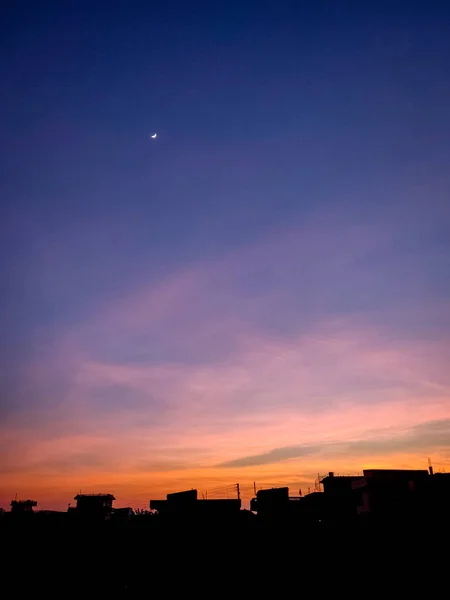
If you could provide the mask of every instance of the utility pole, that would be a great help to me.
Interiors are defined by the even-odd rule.
[[[240,486],[238,482],[236,485],[237,492],[237,496],[238,500],[242,499],[240,497]]]
[[[257,494],[256,487],[256,482],[254,481],[253,486],[254,492],[255,498]]]

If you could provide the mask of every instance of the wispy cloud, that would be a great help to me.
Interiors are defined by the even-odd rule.
[[[262,454],[244,457],[224,462],[218,465],[219,468],[240,468],[270,464],[321,453],[328,457],[349,455],[353,457],[362,456],[376,456],[380,454],[404,453],[424,451],[428,452],[447,448],[450,440],[450,419],[432,421],[415,426],[406,432],[400,431],[396,432],[391,429],[374,432],[373,437],[350,442],[339,441],[335,442],[324,441],[323,443],[281,447]]]
[[[375,256],[392,242],[389,232],[379,232],[376,228],[334,227],[330,223],[322,230],[309,227],[288,232],[218,259],[198,263],[111,300],[75,326],[62,328],[53,342],[44,334],[38,358],[22,366],[11,390],[12,400],[0,430],[3,472],[18,473],[28,464],[33,472],[55,477],[102,478],[105,473],[115,473],[117,481],[129,481],[128,474],[157,477],[169,484],[164,475],[184,472],[176,480],[218,471],[219,478],[241,466],[269,466],[285,461],[328,456],[385,456],[437,447],[421,424],[450,418],[449,340],[444,330],[432,324],[448,322],[449,308],[444,302],[427,303],[428,309],[419,312],[420,302],[428,299],[416,280],[402,279],[407,294],[417,293],[415,305],[407,305],[397,279],[401,261],[387,269],[377,266]],[[443,454],[447,447],[444,434],[435,437]],[[387,422],[393,430],[379,437]]]

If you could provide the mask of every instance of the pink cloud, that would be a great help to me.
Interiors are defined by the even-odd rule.
[[[448,384],[432,381],[428,361],[437,360],[442,348],[429,343],[414,347],[391,343],[386,349],[382,335],[368,327],[352,330],[350,321],[345,328],[341,322],[339,327],[322,325],[317,330],[290,340],[257,336],[242,339],[232,359],[211,365],[158,364],[122,365],[85,360],[78,364],[60,413],[62,419],[59,431],[51,433],[56,414],[50,414],[48,427],[43,424],[54,448],[71,448],[76,452],[107,443],[113,434],[115,446],[130,449],[120,456],[131,461],[141,453],[161,453],[183,447],[183,458],[189,464],[189,448],[197,448],[201,459],[207,454],[212,462],[219,462],[226,454],[243,453],[279,445],[321,441],[357,438],[374,428],[392,427],[405,428],[431,419],[448,417],[450,408]],[[124,389],[123,401],[117,406],[98,408],[93,393],[97,390],[108,390],[119,385]],[[127,407],[127,394],[141,393],[140,406]],[[90,424],[86,434],[75,438],[70,432],[73,426]],[[39,446],[45,460],[47,442],[42,441]]]
[[[305,310],[327,301],[327,277],[336,280],[350,265],[357,266],[359,257],[390,238],[388,234],[380,240],[372,229],[337,230],[331,225],[319,236],[314,228],[288,232],[217,260],[195,264],[110,302],[80,325],[62,335],[55,347],[43,348],[40,360],[25,369],[19,394],[34,401],[25,420],[16,412],[8,422],[13,438],[0,429],[2,449],[11,444],[17,452],[10,452],[5,463],[11,486],[19,480],[10,473],[25,468],[68,485],[74,482],[114,481],[124,489],[135,490],[133,479],[151,475],[153,489],[185,483],[190,479],[215,482],[237,477],[233,469],[217,472],[215,464],[290,445],[338,443],[399,434],[419,424],[450,417],[449,344],[445,337],[423,339],[400,335],[368,314],[337,315]],[[255,471],[267,477],[283,472],[291,477],[295,470],[310,474],[324,456],[282,465],[255,467]],[[262,328],[264,317],[287,307],[293,311],[292,331]],[[290,293],[285,283],[300,280],[301,285]],[[366,274],[356,269],[356,283],[364,281]],[[309,266],[312,254],[318,259],[314,273]],[[252,277],[260,270],[263,286]],[[342,456],[332,458],[342,465]],[[442,315],[449,309],[441,305]],[[411,462],[404,452],[402,460]]]

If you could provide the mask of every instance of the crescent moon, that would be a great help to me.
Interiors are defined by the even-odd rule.
[[[155,139],[157,137],[157,133],[155,133],[149,136],[153,139]]]

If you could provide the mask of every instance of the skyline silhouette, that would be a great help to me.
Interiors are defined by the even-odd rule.
[[[341,575],[346,568],[352,568],[351,586],[361,592],[361,583],[371,581],[372,588],[411,593],[421,587],[428,590],[443,589],[441,573],[447,562],[445,544],[450,528],[450,474],[437,474],[431,468],[419,470],[366,470],[359,476],[340,476],[332,471],[321,478],[322,491],[291,498],[287,488],[260,489],[252,500],[252,512],[240,509],[240,499],[200,499],[196,489],[167,494],[166,500],[150,501],[157,513],[113,507],[115,497],[110,494],[76,494],[76,505],[64,512],[34,511],[36,501],[12,502],[12,512],[0,512],[0,534],[7,551],[3,560],[2,585],[20,594],[26,592],[43,593],[48,597],[60,597],[62,589],[69,585],[73,594],[142,598],[160,588],[185,594],[195,590],[204,582],[221,587],[221,592],[250,590],[254,593],[291,593],[298,589],[300,577],[302,590],[315,592],[319,581],[321,591],[348,590],[349,579]],[[435,573],[423,568],[427,560],[432,562]]]
[[[188,497],[195,492],[195,499],[224,502],[239,500],[239,508],[248,511],[257,511],[255,501],[259,493],[272,490],[282,490],[292,500],[302,500],[307,496],[312,497],[325,491],[325,483],[335,476],[335,481],[343,480],[363,480],[366,473],[391,473],[391,477],[387,481],[387,487],[391,485],[392,478],[399,474],[409,475],[408,473],[423,475],[438,476],[436,480],[445,481],[447,486],[450,476],[445,469],[438,466],[433,466],[429,458],[427,468],[412,469],[368,468],[364,467],[357,471],[331,472],[324,474],[317,473],[313,483],[304,487],[300,487],[298,481],[268,482],[255,481],[251,484],[230,483],[213,488],[197,490],[194,485],[186,486],[186,491],[181,492],[177,483],[166,482],[166,491],[150,494],[153,499],[138,503],[128,503],[119,495],[119,503],[127,508],[113,509],[120,511],[130,511],[135,515],[147,513],[151,510],[158,512],[170,497]],[[105,498],[109,502],[117,500],[113,485],[110,484],[108,493],[98,491],[94,492],[90,489],[80,489],[77,495],[73,499],[77,501],[77,507],[80,499],[98,499]],[[39,513],[55,512],[64,513],[67,508],[68,512],[75,510],[71,502],[52,506],[39,502]],[[26,507],[28,511],[38,505],[38,501],[16,495],[8,504],[12,511],[14,506]],[[98,490],[102,487],[98,484],[93,487]],[[0,510],[6,512],[5,506],[0,506]],[[351,502],[356,511],[356,502]],[[110,510],[113,504],[109,504]]]
[[[243,497],[245,493],[239,483],[203,493],[194,488],[167,493],[164,499],[150,499],[147,507],[139,509],[114,505],[117,499],[111,492],[87,493],[80,492],[74,496],[75,506],[69,503],[66,511],[36,510],[37,500],[15,498],[10,503],[11,511],[0,510],[0,526],[5,532],[25,529],[32,533],[37,526],[41,530],[63,527],[61,531],[69,534],[74,527],[82,526],[87,531],[106,526],[145,529],[149,527],[178,529],[211,527],[224,528],[230,526],[245,529],[250,526],[288,530],[309,527],[321,530],[331,528],[350,531],[355,528],[365,532],[381,527],[431,531],[437,526],[443,530],[450,526],[449,502],[450,498],[450,473],[437,472],[430,463],[428,469],[363,469],[360,473],[343,475],[330,471],[324,475],[318,474],[314,488],[303,495],[301,488],[295,495],[288,486],[264,484],[259,486],[254,482],[253,495],[248,506],[244,506]]]

